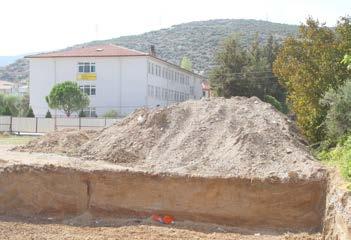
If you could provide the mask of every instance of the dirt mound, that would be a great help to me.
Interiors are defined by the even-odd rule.
[[[271,105],[263,102],[256,98],[235,97],[230,99],[216,98],[209,100],[189,101],[168,107],[150,110],[140,109],[121,122],[104,130],[95,138],[84,144],[79,151],[80,155],[86,158],[104,160],[157,172],[173,172],[191,174],[231,176],[266,177],[295,178],[300,177],[316,177],[320,167],[313,159],[299,137],[296,130],[287,117],[274,109]]]
[[[79,131],[71,129],[66,129],[50,133],[49,133],[41,137],[35,139],[31,141],[27,144],[23,146],[18,146],[13,149],[16,151],[43,152],[44,153],[61,153],[71,155],[76,155],[79,148],[81,146],[93,137],[96,136],[97,131],[91,130],[85,130]]]
[[[149,109],[139,109],[128,117],[112,126],[101,131],[95,137],[84,132],[53,133],[29,144],[24,149],[32,151],[48,152],[75,153],[86,159],[103,160],[145,171],[209,176],[257,178],[277,178],[284,179],[307,178],[324,178],[324,170],[311,156],[299,137],[296,130],[287,117],[274,109],[271,105],[263,102],[256,98],[235,97],[230,99],[216,98],[197,101],[189,101],[163,108]]]

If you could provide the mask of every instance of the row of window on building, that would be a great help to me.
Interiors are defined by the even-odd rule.
[[[154,98],[161,100],[170,101],[174,101],[179,102],[188,100],[190,97],[190,95],[186,93],[180,92],[175,90],[171,90],[155,86],[149,85],[148,86],[148,96]]]
[[[149,62],[148,63],[148,73],[154,75],[170,80],[176,83],[184,84],[185,85],[189,85],[190,83],[190,76],[177,71],[171,70],[171,69],[166,67],[162,67],[159,65]]]
[[[95,63],[91,62],[79,62],[78,65],[78,72],[81,73],[95,73],[96,71],[96,67]]]
[[[96,86],[91,84],[88,84],[84,85],[80,85],[79,87],[81,91],[85,93],[89,96],[91,96],[92,94],[92,96],[96,95]]]

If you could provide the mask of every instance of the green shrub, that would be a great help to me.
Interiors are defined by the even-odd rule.
[[[11,110],[10,110],[9,106],[6,105],[2,113],[1,114],[1,115],[6,116],[12,116]]]
[[[82,110],[80,111],[78,116],[81,118],[86,117],[86,115],[84,111]]]
[[[117,118],[118,116],[118,112],[114,110],[111,110],[107,112],[103,115],[103,117],[110,118]]]
[[[48,110],[45,116],[45,118],[52,118],[51,112]]]
[[[329,150],[325,150],[320,152],[317,156],[323,161],[339,168],[342,175],[346,180],[351,181],[351,135],[350,135],[340,140],[336,147]]]
[[[30,106],[28,113],[26,117],[30,118],[34,118],[35,116],[32,108]]]
[[[321,103],[324,107],[329,108],[327,112],[326,119],[324,122],[327,132],[327,138],[331,140],[335,143],[343,136],[349,133],[351,129],[351,80],[349,80],[337,90],[332,89],[327,92],[321,101]]]
[[[273,106],[279,111],[283,113],[287,113],[286,112],[285,108],[282,103],[277,100],[277,99],[272,96],[268,95],[265,95],[264,100],[265,102],[269,103]]]

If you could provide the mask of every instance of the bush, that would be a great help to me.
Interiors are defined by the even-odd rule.
[[[351,181],[351,135],[349,135],[340,140],[335,148],[328,150],[321,151],[318,155],[318,156],[321,160],[339,168],[342,175],[346,180]]]
[[[45,118],[52,118],[51,112],[48,110],[45,116]]]
[[[117,118],[118,116],[118,112],[114,110],[111,110],[107,112],[103,115],[103,117],[110,118]]]
[[[1,114],[1,115],[6,116],[12,116],[11,110],[10,110],[9,106],[6,105],[2,113]]]
[[[321,103],[323,106],[328,108],[326,119],[324,123],[327,131],[327,138],[334,141],[335,144],[341,137],[350,132],[351,126],[351,80],[349,80],[337,90],[329,90],[321,101]]]
[[[26,117],[30,118],[34,118],[35,116],[32,108],[30,106],[28,113]]]
[[[80,111],[78,116],[81,118],[86,117],[86,115],[84,111],[82,110]]]
[[[283,113],[286,113],[286,109],[281,102],[280,102],[275,98],[274,97],[269,95],[265,95],[264,100],[265,102],[269,103],[273,106],[279,111]]]

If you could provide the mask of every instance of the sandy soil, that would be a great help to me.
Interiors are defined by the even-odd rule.
[[[127,239],[150,240],[161,240],[165,239],[182,240],[195,239],[210,240],[299,240],[321,240],[320,234],[315,235],[299,234],[295,235],[291,234],[286,234],[278,236],[272,235],[267,235],[260,233],[253,233],[253,234],[233,232],[233,229],[214,225],[203,225],[188,223],[177,223],[171,226],[164,225],[153,223],[148,220],[142,222],[134,220],[129,220],[115,221],[107,225],[96,222],[93,226],[78,226],[71,223],[63,224],[53,221],[32,220],[0,217],[0,233],[1,239],[8,240],[42,240],[46,239],[55,240],[61,240],[65,239],[74,240],[103,240]]]

